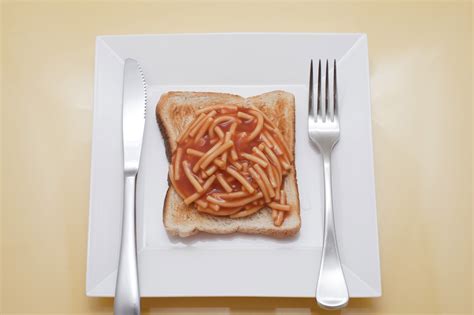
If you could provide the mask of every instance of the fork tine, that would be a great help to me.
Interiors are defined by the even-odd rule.
[[[318,72],[318,87],[317,110],[317,118],[321,119],[322,118],[322,114],[321,110],[322,108],[321,101],[322,103],[321,88],[321,59],[319,59]]]
[[[338,102],[337,83],[337,74],[336,59],[334,59],[334,67],[333,72],[334,70],[333,81],[333,118],[336,119],[338,114]]]
[[[313,85],[313,61],[311,58],[310,69],[309,87],[309,91],[308,110],[308,117],[314,119],[314,110]]]
[[[324,121],[328,118],[329,112],[329,79],[328,64],[328,60],[326,60],[326,71],[325,90],[325,106],[324,117]]]

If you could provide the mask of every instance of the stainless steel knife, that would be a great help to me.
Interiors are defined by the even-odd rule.
[[[124,189],[122,231],[121,244],[115,294],[114,309],[114,314],[119,315],[136,315],[140,314],[140,299],[138,273],[136,245],[136,225],[135,221],[136,213],[136,180],[139,166],[142,143],[145,121],[146,99],[146,85],[142,71],[137,61],[133,59],[126,59],[124,67],[123,90],[123,118],[122,122],[123,140],[124,174]]]

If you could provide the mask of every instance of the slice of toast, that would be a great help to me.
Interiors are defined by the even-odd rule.
[[[275,125],[281,132],[293,155],[295,151],[295,104],[293,95],[283,91],[275,91],[248,98],[230,94],[206,92],[169,92],[161,96],[156,108],[157,121],[164,139],[168,161],[171,161],[171,155],[177,146],[176,139],[197,116],[195,112],[200,108],[213,105],[225,105],[254,106],[261,110]],[[281,238],[294,235],[300,230],[301,222],[299,204],[299,197],[295,169],[293,165],[291,172],[284,178],[283,187],[287,195],[287,201],[291,206],[292,210],[287,216],[280,227],[274,225],[270,208],[264,208],[256,213],[247,217],[233,219],[226,217],[218,217],[198,212],[194,205],[187,206],[170,183],[163,206],[163,222],[166,229],[170,234],[185,237],[201,232],[205,232],[217,234],[228,234],[237,232],[266,235]]]

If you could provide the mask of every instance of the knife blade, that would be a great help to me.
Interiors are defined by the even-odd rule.
[[[124,169],[126,173],[136,174],[138,170],[145,122],[146,100],[146,84],[144,79],[143,72],[137,61],[129,58],[125,60],[123,90],[123,137],[124,159]]]

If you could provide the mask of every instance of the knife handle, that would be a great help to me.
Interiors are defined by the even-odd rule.
[[[126,175],[124,181],[124,198],[123,209],[122,232],[118,271],[117,275],[114,306],[114,315],[140,315],[140,299],[137,262],[136,241],[135,207],[136,175],[128,176]]]

